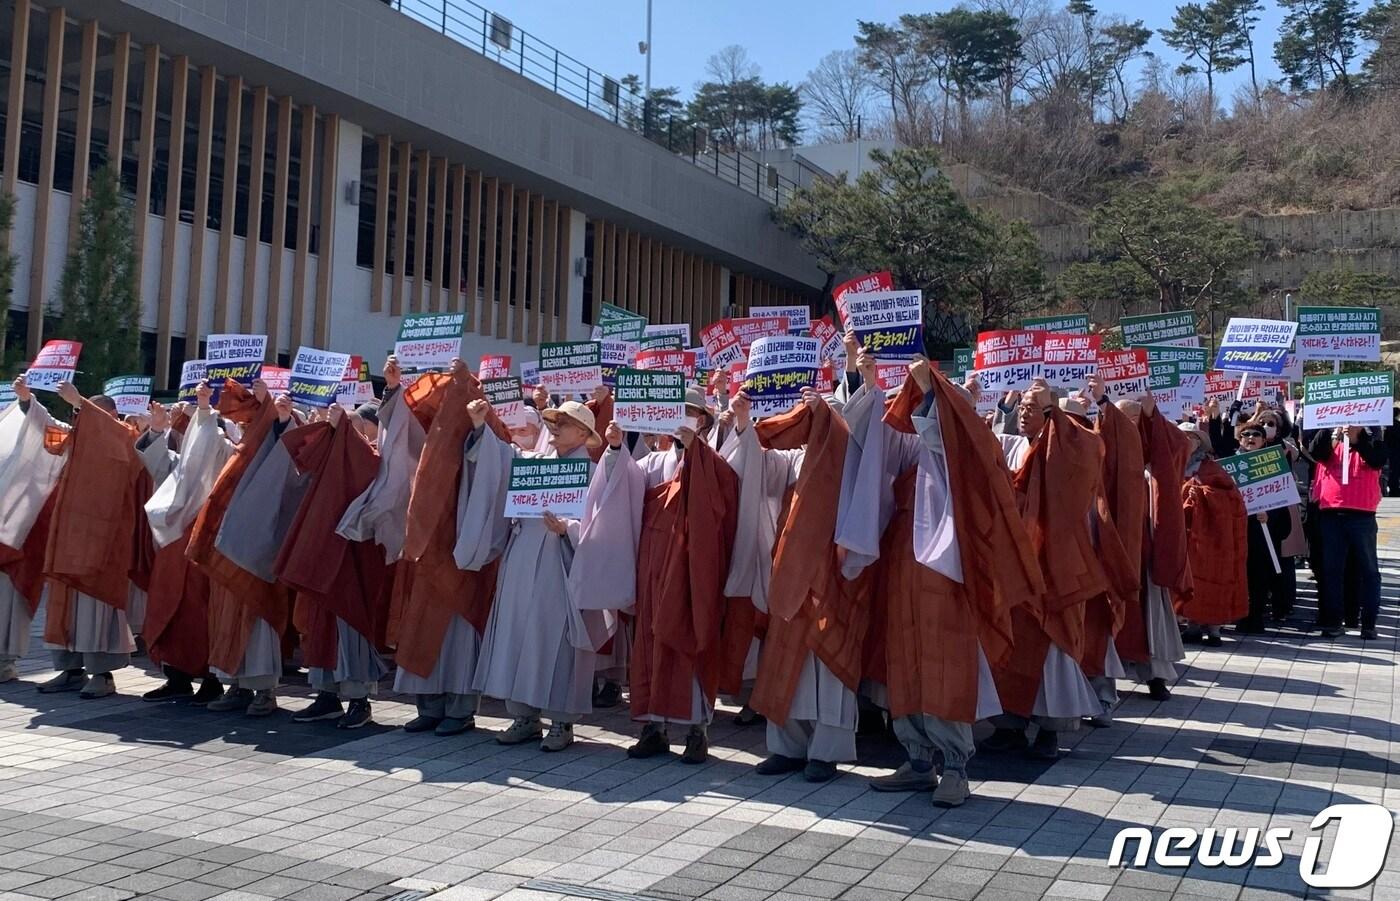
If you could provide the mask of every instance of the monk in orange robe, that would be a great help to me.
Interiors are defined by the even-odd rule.
[[[1189,621],[1191,631],[1205,633],[1203,643],[1211,647],[1221,646],[1220,626],[1244,618],[1249,612],[1247,565],[1249,540],[1248,529],[1260,529],[1248,515],[1244,501],[1234,480],[1212,457],[1209,436],[1190,423],[1183,423],[1179,429],[1193,441],[1193,447],[1186,465],[1182,496],[1193,588],[1188,594],[1174,594],[1177,613]],[[1289,520],[1287,507],[1261,516],[1266,529],[1286,528]],[[1263,432],[1259,430],[1258,446],[1263,447]]]

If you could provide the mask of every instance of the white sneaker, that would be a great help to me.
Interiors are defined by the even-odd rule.
[[[541,743],[541,750],[545,752],[553,752],[563,750],[573,743],[574,738],[571,724],[553,723]]]
[[[510,727],[504,732],[497,736],[497,742],[506,745],[514,745],[538,739],[542,736],[542,727],[538,717],[520,717],[515,719]]]

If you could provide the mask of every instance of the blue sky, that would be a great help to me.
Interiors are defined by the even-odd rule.
[[[815,62],[828,51],[852,47],[856,18],[893,21],[903,12],[945,10],[957,4],[949,1],[915,5],[897,0],[862,0],[858,3],[835,0],[708,0],[653,0],[653,86],[678,85],[686,96],[704,76],[705,61],[715,50],[730,44],[742,44],[761,68],[764,80],[799,83]],[[642,73],[644,64],[636,45],[645,36],[645,0],[489,0],[488,5],[520,27],[598,70],[619,77],[629,72]],[[1099,12],[1142,20],[1155,31],[1169,24],[1176,3],[1098,0]],[[1260,81],[1279,75],[1272,59],[1272,46],[1283,13],[1269,0],[1255,34]],[[1236,86],[1247,82],[1247,68],[1221,78],[1220,96],[1227,98]],[[1181,58],[1154,35],[1151,48],[1174,66]]]

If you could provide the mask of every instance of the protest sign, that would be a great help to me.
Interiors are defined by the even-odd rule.
[[[876,366],[877,380],[882,390],[887,391],[901,388],[909,375],[909,365],[906,361],[894,360],[884,360],[876,359]]]
[[[809,329],[811,336],[817,339],[819,343],[821,357],[823,361],[844,359],[845,355],[841,333],[832,321],[831,317],[828,315],[812,321]]]
[[[1020,391],[1029,388],[1034,379],[1040,377],[1047,333],[1023,330],[999,330],[980,333],[977,338],[974,362],[982,388],[1000,394],[1010,391]]]
[[[601,308],[598,326],[598,332],[601,338],[636,342],[640,340],[645,331],[647,324],[646,318],[611,304],[604,303]]]
[[[498,379],[510,376],[512,359],[510,355],[500,354],[483,355],[481,359],[477,378],[483,382],[489,379]]]
[[[336,403],[348,409],[375,399],[372,383],[369,379],[368,367],[359,355],[351,355],[341,382],[336,391]]]
[[[1099,352],[1102,338],[1098,335],[1076,334],[1063,334],[1050,332],[1045,335],[1043,350],[1042,376],[1051,387],[1072,391],[1087,387],[1088,380],[1097,373]]]
[[[482,381],[482,390],[500,420],[509,428],[520,428],[526,424],[523,389],[520,378],[508,375]]]
[[[33,390],[55,391],[59,384],[72,381],[82,346],[81,342],[62,340],[50,340],[45,343],[28,368],[25,374],[26,385]]]
[[[693,352],[681,350],[659,350],[657,351],[642,351],[636,355],[635,368],[639,370],[662,370],[681,374],[686,382],[695,378],[696,362]]]
[[[247,388],[261,376],[266,350],[267,339],[266,335],[216,334],[207,336],[205,354],[206,378],[210,383],[216,401],[226,380],[230,379]]]
[[[120,416],[146,414],[150,406],[153,384],[153,377],[144,375],[128,375],[107,379],[104,383],[102,393],[112,399]]]
[[[795,336],[761,337],[752,346],[743,380],[743,389],[752,402],[752,415],[761,416],[775,415],[787,411],[800,401],[802,387],[815,387],[817,370],[820,364],[818,343],[815,338]]]
[[[849,295],[846,300],[846,321],[854,331],[861,346],[878,358],[908,360],[923,352],[922,327],[922,291],[880,292]]]
[[[1123,317],[1120,322],[1125,347],[1154,344],[1169,344],[1179,346],[1198,346],[1194,312],[1189,311]]]
[[[1175,361],[1179,364],[1179,376],[1180,398],[1183,404],[1190,405],[1205,403],[1205,376],[1207,368],[1207,352],[1205,348],[1164,345],[1145,345],[1151,362]]]
[[[649,324],[644,329],[644,336],[651,336],[670,335],[677,336],[680,340],[682,347],[690,343],[690,325],[686,323],[674,323],[670,324]]]
[[[1221,404],[1226,404],[1235,399],[1239,391],[1241,380],[1237,375],[1219,370],[1211,369],[1205,375],[1203,404],[1213,400]]]
[[[1392,424],[1393,373],[1389,370],[1380,372],[1349,373],[1304,378],[1303,428],[1310,430],[1352,425],[1359,426],[1388,426]]]
[[[1185,405],[1181,395],[1180,380],[1180,364],[1176,361],[1159,360],[1154,361],[1149,358],[1149,389],[1155,403],[1172,421],[1178,418],[1184,413]]]
[[[685,376],[677,372],[657,370],[621,369],[618,373],[618,382],[615,390],[614,419],[623,430],[651,434],[673,434],[685,424]]]
[[[731,319],[726,318],[705,326],[701,330],[701,341],[713,368],[720,369],[745,359],[745,349],[733,331]]]
[[[181,375],[177,393],[177,401],[193,403],[197,400],[196,392],[199,382],[206,378],[206,366],[204,360],[193,360],[182,363]],[[266,372],[263,378],[266,382]]]
[[[1288,382],[1281,380],[1263,379],[1251,376],[1244,384],[1242,391],[1238,390],[1234,396],[1244,404],[1251,405],[1262,402],[1268,406],[1278,408],[1281,396],[1286,399],[1289,389]]]
[[[1305,360],[1338,360],[1375,362],[1380,360],[1380,312],[1378,308],[1302,306],[1298,307],[1298,324],[1296,346],[1298,356]]]
[[[713,367],[703,346],[699,346],[686,349],[688,353],[694,354],[694,367],[697,375],[710,371]]]
[[[959,380],[965,380],[970,372],[975,368],[975,349],[968,347],[954,348],[953,371]]]
[[[1144,348],[1131,348],[1126,350],[1104,352],[1100,354],[1098,375],[1104,384],[1106,392],[1112,397],[1125,398],[1134,398],[1150,391],[1150,375],[1148,353]]]
[[[1303,360],[1297,353],[1291,353],[1286,356],[1284,369],[1280,374],[1285,381],[1294,382],[1301,382],[1303,378]]]
[[[798,335],[806,335],[811,327],[811,312],[809,306],[805,305],[763,306],[750,307],[749,316],[756,318],[786,318],[788,325],[788,333]]]
[[[842,323],[847,323],[846,310],[846,303],[849,296],[857,294],[894,291],[892,275],[888,270],[855,277],[845,282],[833,289],[833,299]]]
[[[1046,331],[1055,334],[1087,335],[1089,331],[1089,319],[1087,315],[1081,314],[1066,314],[1054,316],[1023,318],[1021,325],[1022,330]]]
[[[545,343],[540,346],[539,371],[540,383],[551,393],[567,394],[586,393],[602,385],[601,358],[601,348],[599,342],[576,342]]]
[[[1294,505],[1300,502],[1299,492],[1285,451],[1282,446],[1276,445],[1223,458],[1218,462],[1235,482],[1246,505],[1247,514],[1252,515]]]
[[[747,353],[754,342],[764,337],[773,337],[787,334],[787,320],[782,317],[772,318],[740,317],[729,320],[730,326],[742,349]]]
[[[600,350],[600,362],[602,383],[609,386],[614,386],[617,371],[621,368],[632,364],[638,352],[638,345],[633,342],[609,339],[605,339],[599,342]]]
[[[681,350],[684,346],[684,341],[680,335],[669,333],[663,334],[643,335],[638,342],[639,351],[670,350]]]
[[[1279,320],[1256,319],[1235,317],[1230,319],[1218,350],[1213,368],[1239,372],[1278,375],[1284,370],[1297,328],[1297,323]]]
[[[290,390],[291,369],[287,367],[263,366],[262,379],[271,394],[286,393]]]
[[[394,354],[404,372],[419,372],[436,369],[445,370],[450,366],[452,359],[460,357],[465,314],[459,313],[407,314],[402,320],[394,347]]]
[[[291,368],[289,394],[293,402],[316,408],[325,408],[333,402],[350,362],[350,355],[300,346]]]
[[[520,364],[521,376],[521,380],[524,387],[532,389],[540,384],[539,379],[539,369],[537,361],[522,361]]]
[[[591,461],[587,459],[557,458],[516,458],[512,460],[504,511],[506,518],[541,518],[547,512],[566,519],[578,519],[582,517],[590,478]]]

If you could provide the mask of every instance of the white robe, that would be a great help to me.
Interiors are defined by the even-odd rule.
[[[30,402],[28,412],[23,411],[17,401],[0,412],[0,542],[17,550],[23,546],[44,504],[55,487],[68,455],[54,455],[43,449],[44,430],[55,422],[42,404],[36,400]],[[24,657],[28,650],[31,624],[28,606],[8,576],[0,574],[0,659]]]
[[[336,532],[351,541],[372,540],[384,549],[387,563],[393,563],[401,557],[405,538],[407,509],[417,465],[426,437],[425,431],[406,403],[401,389],[385,397],[378,414],[380,426],[378,444],[380,463],[375,480],[347,507]]]
[[[162,548],[177,541],[192,525],[210,494],[223,467],[233,452],[233,445],[219,428],[217,414],[211,409],[196,409],[184,436],[173,466],[144,506],[157,548]]]

